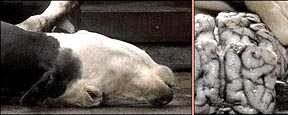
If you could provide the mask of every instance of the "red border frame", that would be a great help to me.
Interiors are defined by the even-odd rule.
[[[192,98],[191,105],[192,103],[191,107],[193,108],[191,108],[192,112],[191,110],[192,115],[194,115],[194,69],[195,71],[194,66],[195,68],[194,61],[195,61],[194,58],[194,39],[195,41],[194,36],[194,30],[195,32],[194,27],[194,10],[195,12],[194,4],[195,4],[194,0],[192,0],[192,21],[191,19],[192,23],[192,38],[191,36],[192,40],[190,41],[192,41],[191,45],[192,49],[191,47],[192,51],[192,56],[190,57],[192,57],[191,61],[192,67],[192,71],[191,86],[191,92]]]

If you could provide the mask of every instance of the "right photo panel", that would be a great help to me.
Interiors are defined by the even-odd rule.
[[[194,65],[194,113],[197,114],[288,114],[288,1],[204,1],[194,0],[194,11]]]

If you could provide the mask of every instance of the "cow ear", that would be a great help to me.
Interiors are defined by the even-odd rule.
[[[95,101],[100,99],[101,101],[102,97],[102,93],[99,89],[94,86],[89,85],[89,86],[86,87],[86,91],[88,95],[91,100]]]

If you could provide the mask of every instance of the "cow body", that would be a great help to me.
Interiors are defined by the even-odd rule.
[[[44,72],[49,71],[49,69],[53,67],[53,63],[57,56],[58,55],[59,43],[57,40],[42,33],[28,32],[21,29],[15,26],[1,21],[1,102],[5,102],[11,100],[9,97],[14,96],[28,89],[42,76]]]
[[[53,106],[62,106],[69,105],[83,107],[97,106],[101,103],[107,103],[124,98],[132,98],[141,101],[145,101],[153,105],[164,105],[170,102],[174,96],[171,87],[175,84],[172,71],[168,67],[157,64],[153,61],[148,54],[144,51],[131,44],[117,40],[95,33],[84,31],[80,31],[74,34],[52,33],[47,33],[44,35],[44,39],[51,38],[56,39],[60,46],[58,48],[56,58],[53,58],[51,67],[50,65],[47,70],[44,71],[42,76],[37,78],[41,80],[32,86],[21,99],[28,101],[33,92],[37,92],[37,95],[45,95],[43,98],[44,103]],[[2,40],[10,40],[1,37],[1,66],[2,68],[2,57],[8,56],[2,52],[8,50],[6,47],[2,48]],[[55,49],[47,47],[43,52],[36,52],[36,55],[49,57],[52,55],[44,55],[46,50],[46,52]],[[18,59],[25,60],[28,64],[33,58],[30,59],[22,55],[13,58]],[[18,65],[14,63],[9,63],[7,68],[13,66],[26,68],[25,65]],[[12,41],[10,45],[17,44],[17,42],[21,42],[21,38],[17,40]],[[21,52],[22,49],[16,48],[13,52]],[[30,78],[25,76],[21,76],[22,78],[30,80]],[[28,46],[34,44],[24,43]],[[17,79],[20,76],[13,76]],[[1,34],[3,29],[1,24]],[[13,73],[13,71],[9,71],[8,72]],[[17,28],[13,27],[12,30]],[[45,79],[41,81],[44,77]]]

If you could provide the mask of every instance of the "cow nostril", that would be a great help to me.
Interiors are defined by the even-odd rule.
[[[154,106],[162,106],[167,104],[172,101],[173,97],[173,94],[171,90],[171,93],[170,93],[166,95],[164,95],[160,97],[155,99],[155,100],[149,102]]]

